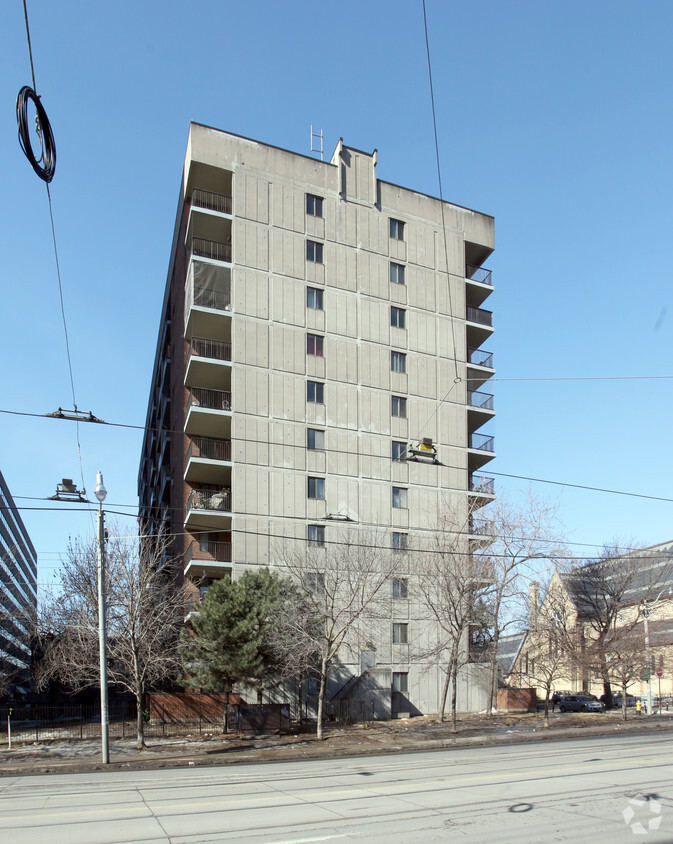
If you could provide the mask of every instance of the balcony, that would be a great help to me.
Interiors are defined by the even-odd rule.
[[[193,337],[190,341],[185,377],[185,382],[189,384],[199,384],[200,387],[218,389],[222,389],[231,385],[231,343],[227,341]]]
[[[192,237],[192,244],[191,253],[193,257],[199,257],[222,262],[231,263],[232,259],[232,253],[231,244],[198,237]]]
[[[492,418],[495,414],[493,405],[494,399],[493,395],[488,393],[470,390],[467,391],[468,414],[468,431],[472,432],[479,428]]]
[[[492,353],[482,349],[468,348],[467,361],[468,365],[481,367],[494,370],[494,357]]]
[[[494,482],[493,478],[481,475],[472,475],[469,479],[469,491],[476,494],[480,495],[495,496]]]
[[[495,457],[494,444],[494,437],[478,433],[470,433],[468,439],[468,471],[472,473],[491,460]]]
[[[214,192],[199,188],[194,188],[192,192],[192,206],[202,209],[219,213],[230,215],[232,214],[232,196]]]
[[[480,306],[491,293],[493,289],[492,272],[484,268],[468,264],[465,271],[466,285],[466,300],[469,305],[474,306]]]
[[[477,349],[493,333],[492,318],[492,312],[481,308],[468,305],[466,308],[466,331],[468,347]]]
[[[185,433],[192,434],[217,437],[230,432],[231,421],[231,392],[206,388],[192,387],[188,392],[185,427]]]
[[[466,268],[466,279],[475,282],[487,285],[491,287],[493,286],[492,276],[492,272],[486,268],[467,265]]]
[[[490,379],[495,372],[494,368],[493,353],[480,349],[467,348],[466,376],[468,383],[473,390],[477,389]]]
[[[218,579],[230,575],[232,566],[232,542],[214,541],[192,541],[185,554],[185,575],[195,579]]]
[[[231,452],[231,441],[227,439],[219,439],[203,437],[195,437],[190,441],[185,462],[185,480],[191,483],[195,482],[215,484],[230,480]]]
[[[213,529],[218,530],[230,530],[232,511],[232,498],[231,489],[222,487],[218,490],[193,489],[187,500],[186,510],[185,527],[191,532]]]
[[[470,518],[469,529],[469,545],[472,550],[476,550],[480,548],[486,547],[492,543],[494,539],[493,528],[492,523],[486,520]]]
[[[226,339],[230,338],[230,323],[222,318],[231,314],[231,268],[216,265],[193,259],[190,265],[185,288],[185,336],[196,336]]]

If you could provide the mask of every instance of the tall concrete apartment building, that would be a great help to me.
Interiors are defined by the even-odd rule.
[[[2,474],[0,472],[0,576],[2,585],[0,591],[0,673],[14,684],[28,684],[30,680],[32,623],[37,606],[37,555]]]
[[[165,529],[175,536],[187,588],[197,610],[199,595],[212,581],[257,565],[273,565],[280,537],[290,537],[296,544],[328,551],[344,529],[366,531],[394,552],[411,548],[449,513],[454,524],[465,525],[465,549],[476,532],[470,513],[493,499],[493,481],[479,472],[494,455],[492,437],[480,430],[493,417],[493,397],[481,387],[494,373],[492,355],[482,347],[492,332],[492,313],[481,306],[492,291],[491,273],[482,266],[494,248],[494,218],[378,179],[376,155],[338,144],[329,163],[197,124],[191,124],[158,341],[139,476],[141,520],[153,530]],[[390,618],[361,658],[351,650],[341,658],[346,677],[370,672],[391,695],[391,710],[436,712],[443,678],[414,656],[416,640],[433,638],[414,589],[413,556],[406,577],[391,582]],[[469,666],[460,674],[459,709],[483,707],[485,699]]]

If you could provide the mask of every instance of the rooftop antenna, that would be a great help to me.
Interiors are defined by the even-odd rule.
[[[310,152],[319,152],[321,160],[322,162],[324,159],[323,131],[321,128],[320,132],[314,132],[313,126],[311,123],[310,148]]]

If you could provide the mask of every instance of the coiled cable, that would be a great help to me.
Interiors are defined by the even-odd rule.
[[[19,141],[23,151],[37,175],[47,183],[51,182],[55,173],[56,159],[56,151],[54,137],[48,117],[39,97],[33,89],[25,85],[20,91],[17,100],[17,117]],[[35,123],[41,146],[40,157],[36,157],[31,141],[28,112],[29,101],[33,102],[36,112]]]

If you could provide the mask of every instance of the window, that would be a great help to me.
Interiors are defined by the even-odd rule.
[[[324,430],[308,428],[307,431],[307,448],[310,450],[324,450],[325,446],[325,434]]]
[[[391,414],[393,417],[406,418],[407,400],[405,397],[397,396],[391,396]]]
[[[400,352],[392,351],[391,354],[391,371],[401,373],[406,373],[406,354]]]
[[[306,245],[306,259],[311,262],[318,263],[323,263],[323,244],[315,241],[307,240]]]
[[[407,488],[393,487],[392,490],[392,504],[393,508],[398,508],[407,509]]]
[[[392,546],[393,550],[398,551],[403,551],[407,549],[408,545],[408,534],[404,533],[397,532],[393,532],[392,537]]]
[[[325,547],[325,527],[321,525],[308,525],[308,545],[311,547]]]
[[[392,586],[393,586],[393,598],[403,599],[407,598],[408,594],[408,582],[406,578],[394,578]]]
[[[317,477],[308,477],[308,499],[325,499],[325,479]]]
[[[405,266],[391,261],[390,266],[390,282],[397,284],[404,285],[405,283]]]
[[[320,382],[308,381],[307,384],[307,402],[324,404],[324,384]]]
[[[393,623],[393,644],[408,644],[408,623]]]
[[[322,336],[308,333],[307,336],[307,354],[310,355],[322,357],[323,355],[323,342],[324,338]]]
[[[309,287],[307,289],[307,296],[306,303],[307,307],[312,309],[323,310],[323,291],[317,288]]]
[[[315,592],[324,592],[325,586],[323,573],[315,572],[310,572],[306,574],[306,584],[309,590]]]
[[[395,240],[402,241],[404,240],[404,234],[405,222],[392,218],[390,218],[390,237]]]
[[[323,217],[323,198],[312,194],[306,194],[306,214],[310,216],[319,217]]]
[[[393,672],[392,677],[392,692],[408,693],[408,673],[404,672]]]
[[[400,441],[392,441],[392,460],[397,462],[405,460],[407,455],[407,446],[406,442]]]
[[[405,310],[391,305],[391,326],[399,328],[405,328]]]

